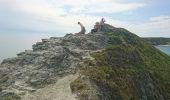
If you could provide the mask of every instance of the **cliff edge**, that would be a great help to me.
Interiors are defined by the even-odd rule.
[[[104,27],[105,30],[102,32],[75,35],[69,34],[63,37],[52,37],[48,39],[42,39],[42,42],[39,42],[33,45],[32,50],[27,50],[18,54],[17,53],[17,57],[3,60],[0,66],[0,96],[1,100],[62,100],[170,100],[170,57],[158,50],[147,42],[141,38],[125,29],[121,28],[117,28],[107,24]],[[60,98],[58,94],[62,94]]]

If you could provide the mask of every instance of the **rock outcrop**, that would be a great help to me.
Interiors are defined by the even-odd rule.
[[[106,24],[104,32],[99,32],[92,34],[82,34],[77,35],[67,34],[66,36],[57,38],[58,37],[52,37],[48,39],[42,39],[42,42],[39,42],[33,45],[32,50],[27,50],[16,55],[18,56],[14,58],[5,59],[0,66],[0,97],[3,100],[21,100],[19,99],[28,100],[35,99],[37,93],[37,98],[41,98],[41,100],[46,100],[45,98],[41,97],[41,93],[50,97],[54,97],[50,100],[60,100],[61,98],[54,96],[58,89],[51,91],[47,87],[57,87],[58,82],[63,78],[68,80],[67,76],[72,75],[78,76],[74,81],[70,82],[70,87],[72,91],[73,96],[75,100],[168,100],[170,97],[169,89],[170,85],[169,79],[170,71],[170,58],[166,55],[162,53],[158,50],[142,39],[128,31],[122,28],[116,28]],[[64,85],[64,82],[62,86],[67,86],[66,88],[68,89],[68,85]],[[66,97],[70,93],[66,93],[65,95]],[[163,63],[156,61],[164,61]],[[63,94],[64,97],[64,91]]]

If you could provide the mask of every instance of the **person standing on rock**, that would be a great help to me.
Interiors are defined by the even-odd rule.
[[[104,26],[106,21],[103,17],[100,22],[100,24],[99,31],[103,31],[104,30]]]
[[[79,26],[80,24],[81,30],[79,33],[76,34],[85,34],[86,30],[82,23],[78,22]]]

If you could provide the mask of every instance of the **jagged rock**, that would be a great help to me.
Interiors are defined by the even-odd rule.
[[[145,60],[149,57],[143,52],[141,47],[147,50],[147,48],[154,50],[152,52],[148,51],[150,56],[153,52],[158,55],[156,59],[160,58],[165,60],[166,56],[145,42],[137,36],[126,30],[122,28],[116,28],[110,25],[104,25],[104,31],[92,34],[78,34],[80,35],[67,34],[63,37],[52,37],[48,39],[42,39],[42,42],[38,42],[32,46],[32,50],[27,50],[23,52],[17,54],[17,57],[3,60],[0,66],[0,97],[4,97],[8,94],[12,93],[12,96],[14,96],[18,99],[22,99],[23,96],[36,91],[43,89],[46,90],[47,85],[55,84],[60,79],[71,74],[79,73],[79,78],[72,82],[72,89],[75,89],[74,93],[78,96],[76,99],[85,100],[123,100],[126,98],[138,100],[169,100],[165,98],[169,98],[168,92],[166,95],[166,90],[162,90],[162,87],[157,86],[160,84],[156,75],[154,78],[156,71],[145,68],[142,68],[142,66],[153,66],[152,61],[148,62]],[[125,82],[125,84],[129,86],[121,88],[121,82]],[[84,84],[86,84],[86,88],[80,89]],[[126,87],[128,90],[131,85],[129,92],[130,93],[126,92]],[[107,67],[111,68],[109,72],[107,69]],[[166,63],[164,66],[168,68]],[[79,84],[79,88],[75,87]],[[54,100],[58,100],[57,98],[53,98]],[[154,60],[156,58],[149,58]],[[143,73],[141,72],[147,70],[147,71]],[[166,60],[167,64],[169,62]],[[125,90],[125,92],[121,91]],[[125,71],[128,70],[129,72]],[[21,98],[17,97],[20,96]]]
[[[0,67],[1,75],[5,73],[8,77],[2,85],[6,85],[3,90],[4,92],[7,88],[9,91],[13,89],[18,89],[18,91],[23,90],[20,88],[16,88],[16,83],[20,81],[20,86],[24,86],[30,88],[40,88],[45,86],[49,84],[55,83],[58,79],[58,77],[64,76],[70,73],[75,73],[79,66],[81,66],[82,58],[87,55],[92,51],[105,48],[107,45],[107,38],[105,35],[101,34],[91,34],[87,35],[66,35],[66,36],[62,38],[58,38],[52,37],[49,39],[42,39],[42,42],[38,42],[34,45],[33,46],[33,50],[27,50],[16,55],[19,57],[14,58],[4,59]],[[30,91],[25,89],[25,92]],[[2,79],[5,76],[1,76]]]

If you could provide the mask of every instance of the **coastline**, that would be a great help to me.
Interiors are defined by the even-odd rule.
[[[157,46],[153,46],[165,53],[170,56],[170,45],[155,45]]]
[[[170,45],[154,45],[157,46],[161,46],[166,47],[170,47]]]

